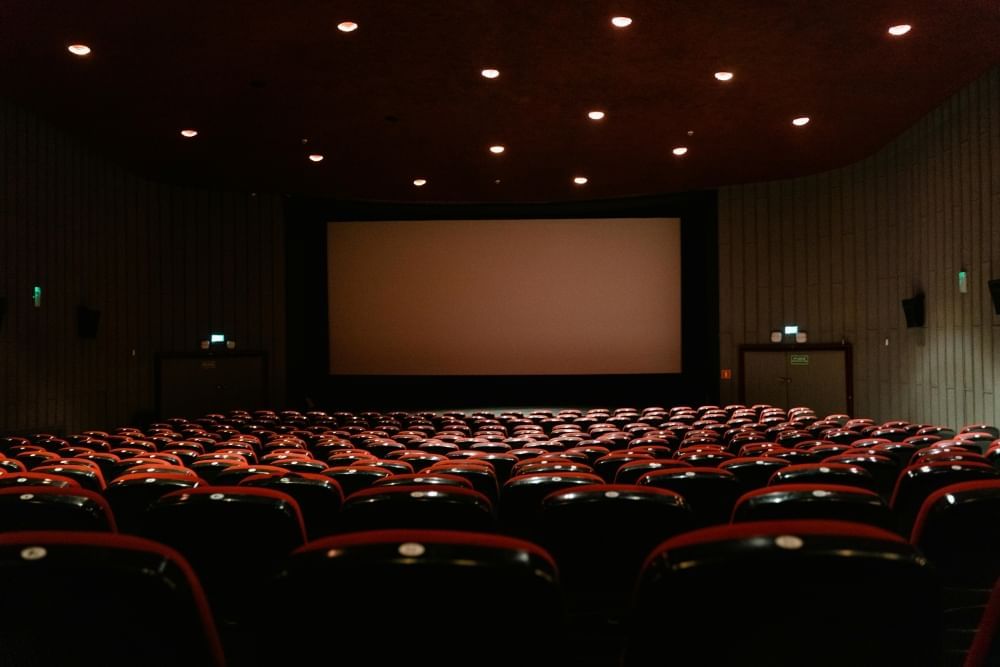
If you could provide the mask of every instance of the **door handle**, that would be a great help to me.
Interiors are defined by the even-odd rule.
[[[791,378],[786,376],[779,376],[775,379],[779,382],[782,382],[787,384],[791,382]]]

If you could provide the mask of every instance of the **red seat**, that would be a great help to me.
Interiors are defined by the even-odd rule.
[[[649,486],[674,491],[684,497],[694,513],[699,525],[709,525],[728,522],[731,514],[733,505],[742,491],[738,478],[731,472],[717,468],[707,467],[692,467],[661,470],[648,473],[639,478],[639,486]]]
[[[634,583],[645,557],[650,550],[665,539],[695,527],[695,518],[684,499],[678,493],[649,486],[595,484],[555,491],[544,498],[539,511],[536,540],[556,558],[562,577],[562,585],[568,613],[567,644],[586,648],[587,657],[596,664],[615,664],[621,649],[621,624],[626,612]]]
[[[268,606],[300,638],[322,638],[336,628],[350,645],[339,650],[363,653],[366,664],[406,664],[419,655],[420,661],[444,667],[477,665],[556,664],[545,647],[559,641],[562,625],[557,585],[558,573],[554,560],[541,547],[525,541],[490,534],[443,531],[388,530],[356,533],[320,539],[294,551],[281,572]],[[330,642],[309,640],[260,642],[261,651],[268,651],[263,664],[312,665],[331,664]],[[545,628],[531,634],[530,641],[512,641],[506,629],[528,614]],[[262,633],[273,631],[272,621],[264,617]]]
[[[538,473],[511,477],[504,485],[501,491],[500,520],[505,529],[516,534],[525,535],[533,534],[539,508],[544,497],[553,492],[561,489],[603,483],[601,477],[591,473]]]
[[[690,463],[672,459],[642,459],[628,462],[620,466],[615,474],[614,484],[637,484],[639,479],[647,473],[660,470],[695,467]]]
[[[315,539],[335,533],[339,522],[339,515],[343,502],[342,490],[336,481],[324,475],[309,473],[289,472],[250,476],[241,480],[239,486],[259,487],[267,488],[285,493],[294,498],[300,507],[308,539]]]
[[[474,489],[487,496],[495,506],[499,499],[499,489],[496,472],[493,465],[488,462],[478,462],[474,459],[464,462],[451,460],[437,463],[425,469],[427,473],[435,474],[439,473],[456,476],[466,479]]]
[[[344,503],[341,514],[341,531],[350,531],[390,529],[423,529],[489,531],[494,529],[496,521],[492,504],[486,496],[465,486],[439,485],[406,485],[396,486],[373,487],[355,492]]]
[[[841,667],[852,664],[937,666],[941,664],[939,584],[925,558],[896,534],[872,526],[839,521],[758,521],[707,528],[676,536],[657,547],[646,561],[637,586],[624,667],[668,664],[677,667],[716,665],[763,665],[783,667]]]
[[[234,486],[239,484],[243,480],[249,477],[274,474],[283,474],[290,471],[282,466],[254,464],[255,465],[236,466],[228,467],[220,472],[215,477],[213,481],[213,485],[224,486]]]
[[[214,609],[224,619],[241,618],[251,612],[255,591],[253,582],[266,580],[289,553],[305,541],[305,533],[299,506],[290,495],[269,489],[244,486],[206,486],[170,492],[156,500],[147,510],[140,523],[143,536],[171,545],[189,560],[205,586]]]
[[[912,528],[923,503],[934,491],[949,485],[961,482],[995,479],[1000,476],[991,465],[979,462],[933,462],[907,468],[899,475],[890,505],[900,520],[900,524],[907,532]]]
[[[224,660],[214,623],[198,581],[183,557],[168,547],[147,540],[112,533],[27,531],[0,533],[0,574],[4,582],[4,604],[0,613],[0,663],[22,667],[47,667],[57,665],[100,665],[108,667],[178,667],[223,667]]]
[[[911,542],[924,553],[940,573],[945,584],[945,609],[946,649],[950,652],[951,664],[959,662],[968,649],[993,585],[1000,576],[1000,479],[966,482],[945,486],[931,493],[923,503],[913,528]]]
[[[53,486],[19,486],[0,489],[0,531],[36,530],[89,531],[116,531],[114,515],[106,500],[97,492],[80,488],[64,488]]]
[[[826,462],[792,465],[776,471],[769,482],[769,486],[788,484],[830,484],[852,486],[875,491],[877,486],[873,477],[866,469],[855,465]]]
[[[773,474],[777,471],[791,465],[787,460],[762,455],[750,457],[737,457],[721,463],[718,468],[732,473],[739,479],[742,490],[747,491],[766,486]]]
[[[86,465],[55,463],[38,466],[31,471],[37,473],[50,473],[74,479],[81,487],[99,493],[105,489],[105,480],[99,467],[95,464],[91,465],[88,461]]]
[[[142,518],[150,505],[164,495],[173,491],[193,488],[204,485],[204,481],[195,476],[170,473],[139,473],[122,475],[112,481],[105,490],[104,495],[113,509],[120,531],[130,533],[139,533]]]
[[[886,499],[890,498],[899,474],[902,469],[898,463],[891,457],[863,451],[848,451],[841,454],[829,457],[823,460],[823,463],[835,463],[851,465],[863,468],[870,473],[874,481],[876,490]]]
[[[964,667],[997,667],[1000,663],[1000,619],[1000,581],[997,581],[993,588],[984,612],[976,631],[970,650],[964,663]]]
[[[787,484],[761,488],[745,493],[735,504],[731,522],[803,519],[828,519],[849,521],[868,524],[889,530],[896,529],[895,518],[885,501],[874,491],[857,487],[827,484]]]
[[[376,481],[388,477],[394,473],[383,468],[369,465],[353,465],[349,466],[340,466],[327,468],[320,473],[336,481],[340,486],[346,498],[356,492],[369,487]]]
[[[77,481],[69,477],[55,474],[30,472],[18,472],[11,474],[0,474],[0,488],[32,486],[47,486],[67,488],[82,488]]]

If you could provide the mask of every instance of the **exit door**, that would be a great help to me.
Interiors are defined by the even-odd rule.
[[[814,409],[819,417],[839,413],[852,414],[853,407],[850,345],[831,344],[827,345],[748,345],[740,347],[740,401],[749,405],[759,403],[772,405],[786,409],[796,406],[806,406]]]

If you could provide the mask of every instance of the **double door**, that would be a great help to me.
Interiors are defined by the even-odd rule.
[[[767,404],[787,409],[796,406],[806,406],[814,409],[818,417],[840,413],[852,414],[853,404],[851,370],[851,350],[849,344],[777,345],[745,345],[740,347],[740,400],[746,404]]]

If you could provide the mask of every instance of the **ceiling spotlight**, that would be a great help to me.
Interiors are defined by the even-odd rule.
[[[588,178],[580,176],[573,178],[573,182],[577,185],[583,185],[587,183],[588,182]]]
[[[198,131],[194,129],[184,129],[180,131],[181,135],[186,138],[192,138],[198,135]]]
[[[313,162],[317,163],[323,160],[324,156],[321,154],[310,154],[308,157],[309,160]]]
[[[714,76],[717,80],[722,81],[730,81],[734,76],[732,72],[726,71],[718,71],[720,72],[715,72]]]
[[[427,180],[422,178],[418,178],[413,180],[413,185],[417,187],[421,187],[425,185],[427,182]]]
[[[805,116],[801,117],[798,117],[792,120],[792,124],[799,127],[806,125],[810,122],[810,118]]]
[[[901,36],[907,34],[912,28],[912,26],[908,24],[902,24],[898,25],[895,25],[888,28],[888,33],[893,36]]]
[[[501,145],[493,145],[489,147],[489,151],[494,154],[502,154],[505,150],[505,146]]]
[[[338,24],[337,27],[341,32],[349,33],[357,30],[359,26],[356,22],[350,21],[345,21]]]
[[[679,146],[672,149],[672,153],[676,156],[683,156],[688,152],[688,148],[683,146]]]
[[[614,27],[621,28],[626,28],[632,24],[632,20],[630,17],[622,16],[616,16],[611,19],[611,22]]]
[[[73,54],[79,56],[85,56],[91,54],[91,49],[89,46],[82,44],[73,44],[68,47],[68,51]]]
[[[500,74],[499,70],[491,68],[481,70],[482,76],[488,79],[496,79]]]
[[[594,120],[602,120],[606,115],[604,111],[596,110],[592,110],[594,111],[589,111],[587,115],[589,119]]]

